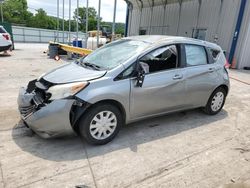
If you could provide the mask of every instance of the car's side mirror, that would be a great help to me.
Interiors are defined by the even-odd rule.
[[[137,81],[136,86],[138,87],[142,87],[144,80],[146,71],[145,73],[145,69],[143,65],[142,67],[142,63],[140,61],[139,66],[137,72]]]

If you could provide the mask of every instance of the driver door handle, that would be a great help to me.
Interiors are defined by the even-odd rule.
[[[183,75],[177,74],[173,77],[173,81],[174,80],[182,79],[183,77]]]

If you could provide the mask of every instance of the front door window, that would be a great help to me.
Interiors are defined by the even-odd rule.
[[[171,46],[162,47],[155,50],[146,55],[140,59],[140,63],[145,71],[146,73],[150,73],[162,71],[166,70],[171,69],[177,68],[178,65],[177,60],[177,49],[175,45],[169,45]]]

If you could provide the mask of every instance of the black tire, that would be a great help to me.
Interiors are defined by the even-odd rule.
[[[206,114],[213,115],[214,115],[220,112],[224,105],[226,98],[227,93],[226,92],[224,88],[220,87],[216,89],[211,95],[206,105],[203,109],[203,110]],[[223,93],[223,100],[221,104],[220,104],[221,106],[217,109],[216,110],[212,108],[212,103],[214,99],[214,96],[219,93],[221,93],[219,92]]]
[[[101,104],[97,104],[92,107],[81,117],[78,125],[79,127],[79,132],[80,136],[90,144],[97,145],[102,145],[107,143],[114,139],[114,138],[118,133],[123,125],[123,119],[122,114],[119,109],[115,106],[110,104],[106,104],[105,103]],[[94,138],[90,132],[90,126],[93,119],[97,114],[102,112],[104,111],[109,111],[113,113],[116,117],[116,127],[114,128],[114,132],[104,139],[96,139],[95,136]]]

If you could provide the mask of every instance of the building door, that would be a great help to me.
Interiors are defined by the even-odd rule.
[[[139,31],[139,35],[146,35],[147,34],[147,30],[142,28],[140,28]]]

